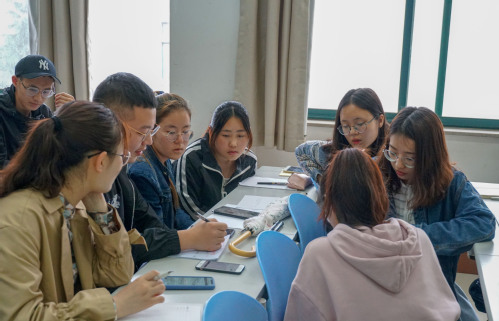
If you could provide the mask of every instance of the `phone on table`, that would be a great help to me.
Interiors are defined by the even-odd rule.
[[[215,288],[215,283],[213,277],[203,276],[169,276],[162,279],[166,290],[211,290]]]
[[[209,271],[226,273],[233,274],[241,274],[245,267],[244,265],[235,263],[220,262],[216,261],[206,260],[202,260],[197,264],[195,268],[198,270],[202,270]]]
[[[242,209],[226,206],[222,206],[213,210],[215,214],[217,214],[234,217],[238,218],[245,219],[252,217],[253,217],[259,214],[259,212]]]

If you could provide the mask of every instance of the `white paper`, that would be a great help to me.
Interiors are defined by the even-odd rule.
[[[239,183],[239,185],[253,187],[264,188],[279,189],[290,190],[294,190],[294,189],[289,188],[285,185],[262,185],[258,184],[258,182],[277,183],[286,183],[287,185],[287,179],[270,178],[266,177],[261,177],[253,176],[247,178]]]
[[[237,205],[238,208],[244,209],[261,212],[262,211],[271,203],[276,201],[280,199],[280,197],[254,196],[256,195],[245,195],[243,198]]]
[[[482,198],[499,197],[499,184],[488,183],[478,182],[472,182],[472,184],[482,197]]]
[[[160,321],[197,321],[201,320],[203,308],[203,304],[173,303],[168,303],[164,302],[153,306],[145,310],[119,319],[125,321],[139,320]]]
[[[187,250],[175,255],[171,255],[171,257],[176,257],[192,259],[201,260],[217,260],[221,255],[227,246],[230,235],[226,235],[225,238],[224,243],[223,241],[222,246],[219,250],[215,251],[205,251],[191,250]]]
[[[210,219],[213,218],[217,219],[217,221],[226,223],[229,228],[231,228],[244,229],[243,224],[244,220],[239,218],[231,217],[224,215],[215,214],[211,214],[209,217]]]

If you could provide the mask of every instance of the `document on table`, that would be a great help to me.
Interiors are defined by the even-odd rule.
[[[171,255],[171,257],[176,257],[192,259],[201,260],[217,260],[221,255],[227,246],[228,245],[228,241],[230,237],[231,236],[227,235],[225,237],[224,243],[223,241],[222,246],[219,250],[213,251],[207,251],[191,250],[187,250],[175,255]]]
[[[180,320],[185,321],[197,321],[201,320],[202,314],[203,304],[179,303],[168,303],[164,302],[153,306],[145,310],[119,319],[125,321],[139,320],[160,321],[176,321]]]
[[[499,198],[499,184],[488,183],[478,182],[472,182],[472,184],[479,193],[480,195],[483,199],[494,198]]]
[[[286,185],[287,183],[287,179],[283,179],[263,177],[252,176],[247,178],[239,183],[239,185],[244,186],[252,187],[267,188],[278,189],[291,190],[295,190],[290,188],[289,189]],[[268,183],[266,184],[258,184],[259,182],[264,183]]]

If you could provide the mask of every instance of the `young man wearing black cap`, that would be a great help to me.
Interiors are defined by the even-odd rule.
[[[27,131],[29,122],[53,116],[50,108],[44,104],[45,100],[54,95],[55,91],[54,82],[62,83],[57,77],[55,67],[51,61],[45,57],[40,55],[28,55],[20,60],[15,67],[15,75],[12,76],[12,86],[0,90],[0,169],[6,166],[10,160],[22,145]],[[60,93],[56,95],[55,104],[57,107],[67,102],[74,100],[74,97],[66,93]]]

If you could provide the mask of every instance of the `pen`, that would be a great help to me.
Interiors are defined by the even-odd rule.
[[[280,220],[279,220],[275,222],[270,229],[271,230],[275,231],[279,231],[283,226],[284,223]]]
[[[257,182],[258,185],[286,185],[289,183],[285,182]]]
[[[196,213],[199,219],[200,219],[206,222],[211,222],[209,220],[202,215],[198,213]]]
[[[156,281],[164,278],[165,278],[174,271],[168,271],[168,272],[157,275],[152,279]]]

